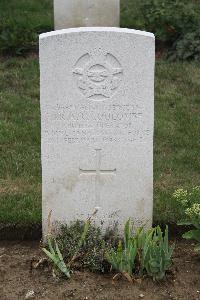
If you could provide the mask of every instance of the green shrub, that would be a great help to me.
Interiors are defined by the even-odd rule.
[[[172,50],[168,53],[168,57],[172,59],[186,60],[189,59],[200,59],[200,41],[198,40],[200,33],[200,6],[195,5],[192,3],[187,1],[173,0],[164,1],[162,0],[142,0],[142,4],[141,4],[144,21],[144,24],[146,29],[155,33],[157,39],[161,41]]]
[[[179,189],[174,192],[173,197],[175,201],[176,201],[178,205],[177,206],[179,207],[180,215],[182,215],[182,220],[177,224],[182,225],[191,225],[195,228],[183,234],[183,238],[195,240],[197,241],[197,246],[196,244],[195,250],[200,251],[200,186],[196,186],[198,187],[194,187],[191,191],[188,191],[183,189]]]
[[[167,55],[170,60],[176,60],[174,59],[181,60],[200,60],[200,30],[196,30],[196,31],[187,33],[182,37],[181,37],[175,41],[173,45],[171,50],[167,53],[169,54]]]
[[[105,247],[108,248],[115,244],[115,237],[108,233],[104,239],[102,235],[100,229],[90,224],[87,234],[83,243],[79,250],[79,255],[74,262],[74,267],[78,269],[82,269],[84,268],[89,270],[93,272],[105,272],[109,270],[109,265],[105,259]],[[78,221],[68,226],[63,224],[60,229],[60,233],[57,238],[58,245],[66,261],[69,261],[74,255],[77,250],[77,246],[79,243],[84,226],[84,222]]]
[[[164,48],[169,49],[166,56],[171,60],[183,60],[200,59],[200,38],[199,40],[200,32],[200,6],[196,1],[176,0],[169,0],[165,1],[161,0],[124,0],[122,3],[122,10],[121,23],[122,27],[127,27],[150,31],[154,33],[156,37],[156,41]]]
[[[22,20],[17,21],[12,19],[13,18],[9,18],[5,20],[4,19],[0,26],[0,49],[3,54],[15,54],[19,55],[24,53],[28,51],[29,50],[33,50],[37,45],[37,37],[38,39],[37,31],[33,26],[32,24],[28,24],[26,21]]]

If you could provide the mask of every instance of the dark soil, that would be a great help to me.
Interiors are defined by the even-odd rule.
[[[12,240],[10,241],[17,240],[23,241],[26,240],[37,240],[41,239],[42,235],[42,225],[40,224],[34,224],[26,225],[12,224],[8,224],[0,223],[0,241],[5,240]]]
[[[52,278],[53,277],[49,269],[44,267],[36,269],[30,267],[35,265],[33,262],[44,256],[39,248],[39,242],[16,242],[0,241],[0,300],[9,300],[24,299],[29,291],[34,291],[33,298],[26,299],[42,299],[51,300],[78,299],[82,300],[99,299],[111,300],[122,299],[128,300],[139,299],[151,300],[174,299],[182,299],[195,300],[200,299],[200,254],[195,253],[191,244],[184,241],[177,242],[176,249],[174,256],[174,264],[171,271],[167,276],[166,280],[162,282],[154,282],[149,278],[145,278],[140,281],[131,284],[122,278],[112,284],[112,278],[113,274],[102,275],[85,272],[74,272],[70,280]]]

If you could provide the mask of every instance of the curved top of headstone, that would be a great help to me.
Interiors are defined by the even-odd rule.
[[[48,32],[40,34],[39,38],[41,39],[54,36],[58,36],[60,35],[73,33],[90,32],[109,32],[126,33],[138,35],[146,37],[150,37],[155,38],[154,34],[149,32],[139,30],[123,28],[111,27],[80,27],[78,28],[74,28],[64,29]]]

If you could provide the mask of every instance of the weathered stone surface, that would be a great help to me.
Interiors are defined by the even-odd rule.
[[[100,26],[115,27],[119,27],[120,17],[120,0],[86,0],[88,1],[82,0],[54,0],[54,25],[55,29],[60,29],[78,27]]]
[[[153,134],[154,112],[154,36],[150,33],[126,29],[108,28],[81,28],[64,30],[41,34],[40,39],[41,104],[42,132],[42,166],[43,188],[43,232],[47,233],[47,222],[48,214],[52,209],[52,221],[68,222],[78,219],[85,220],[97,206],[99,210],[95,218],[97,225],[103,221],[105,228],[117,221],[121,227],[130,216],[137,226],[143,223],[151,224],[152,220],[153,196]]]

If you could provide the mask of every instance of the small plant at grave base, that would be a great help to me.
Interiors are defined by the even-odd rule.
[[[84,222],[78,220],[70,225],[63,225],[61,226],[59,235],[57,237],[57,241],[66,261],[70,261],[70,266],[77,270],[87,269],[92,272],[98,272],[103,273],[109,270],[110,266],[105,259],[105,248],[111,248],[115,241],[114,233],[108,233],[104,239],[100,228],[93,226],[90,222],[87,233],[83,242],[79,245],[79,240],[81,240],[81,234],[84,230]]]
[[[181,209],[182,216],[182,220],[177,224],[180,225],[191,225],[195,228],[183,234],[183,238],[188,239],[196,240],[197,244],[194,249],[197,251],[200,251],[200,186],[196,186],[190,191],[185,190],[183,189],[179,189],[174,192],[173,197],[178,204],[180,211]]]
[[[152,277],[154,281],[155,280],[160,280],[164,278],[167,270],[169,269],[172,264],[172,255],[176,244],[169,246],[168,235],[168,228],[167,226],[163,235],[160,225],[150,230],[145,233],[143,230],[138,234],[136,236],[137,243],[140,250],[139,254],[140,262],[140,276],[146,271],[148,275]]]
[[[70,261],[66,264],[65,264],[64,260],[63,255],[62,255],[57,242],[55,238],[51,235],[51,223],[50,221],[52,210],[49,214],[48,219],[48,223],[49,233],[47,239],[49,251],[45,248],[41,248],[44,252],[53,263],[55,267],[55,269],[53,269],[53,274],[56,275],[64,274],[69,280],[70,276],[71,270],[71,265],[76,259],[78,255],[79,251],[84,243],[90,224],[91,218],[88,218],[85,222],[83,227],[83,231],[80,237],[74,250],[73,256],[72,257]]]
[[[109,270],[110,266],[105,258],[105,250],[109,248],[116,243],[116,226],[113,231],[107,231],[104,237],[102,236],[101,229],[97,227],[92,225],[91,220],[94,215],[98,212],[98,209],[96,208],[93,214],[88,218],[86,222],[78,220],[70,224],[60,224],[59,228],[59,232],[56,238],[58,246],[60,250],[63,255],[64,261],[68,262],[67,266],[71,269],[81,270],[86,269],[92,272],[99,272],[103,273]],[[51,225],[49,221],[49,229]]]
[[[138,228],[133,236],[130,220],[125,224],[124,235],[124,248],[121,240],[119,243],[117,249],[112,249],[106,252],[106,257],[108,261],[112,266],[115,270],[119,272],[114,278],[114,279],[120,274],[124,275],[131,283],[133,280],[133,274],[142,276],[146,273],[154,279],[152,280],[160,280],[164,278],[166,274],[166,272],[170,267],[172,263],[172,256],[175,244],[169,246],[168,235],[168,228],[167,226],[163,235],[163,233],[159,226],[145,231],[144,227]]]
[[[60,251],[57,243],[56,240],[51,237],[48,237],[47,242],[48,240],[48,244],[49,250],[45,249],[47,248],[41,248],[48,257],[54,264],[59,272],[63,274],[68,278],[70,278],[70,270],[66,265],[63,259],[63,257]],[[54,269],[54,275],[55,273],[56,269],[55,271]],[[54,243],[55,246],[53,246]],[[54,248],[55,247],[55,250]]]
[[[112,249],[106,252],[106,257],[108,261],[115,270],[119,272],[114,278],[120,274],[121,274],[126,277],[129,281],[132,281],[132,277],[135,265],[135,261],[137,253],[137,244],[136,240],[133,239],[132,227],[131,222],[132,221],[128,220],[125,225],[124,232],[124,248],[121,241],[119,241],[118,245],[116,250]]]

